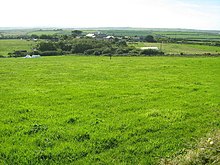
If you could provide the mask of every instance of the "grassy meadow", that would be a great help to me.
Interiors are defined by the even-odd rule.
[[[27,33],[27,35],[39,35],[37,36],[44,35],[59,35],[57,36],[62,35],[70,35],[71,34],[71,30],[61,30],[63,31],[57,30],[58,31],[54,30],[35,30],[37,31],[32,31]]]
[[[0,40],[0,55],[7,56],[8,56],[8,53],[10,53],[14,51],[15,50],[23,50],[32,51],[30,50],[34,47],[35,43],[32,41],[23,40],[17,39],[13,39],[11,40]]]
[[[167,43],[162,43],[164,44],[159,43],[155,43],[137,42],[132,42],[128,45],[133,46],[137,48],[146,47],[154,46],[153,47],[163,48],[162,49],[162,51],[166,54],[181,54],[179,53],[188,54],[204,54],[208,53],[213,54],[220,54],[220,47],[214,46],[205,45],[191,44],[185,44]]]
[[[215,41],[219,41],[220,39],[220,34],[217,32],[213,32],[191,31],[192,32],[188,31],[183,32],[179,31],[158,31],[153,33],[156,35],[160,35],[171,38],[180,39],[195,40],[195,41],[198,40],[202,40],[206,41],[204,40]]]
[[[42,57],[38,59],[8,58],[0,59],[0,164],[157,164],[162,159],[183,153],[185,149],[191,149],[197,145],[197,141],[208,134],[220,129],[219,83],[220,57],[191,58],[181,57],[115,57],[111,60],[107,57],[59,56],[57,57]]]

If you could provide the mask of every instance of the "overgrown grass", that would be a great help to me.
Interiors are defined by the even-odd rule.
[[[155,57],[113,57],[111,61],[106,57],[88,57],[70,56],[68,57],[44,57],[37,59],[1,59],[0,66],[0,164],[110,164],[156,164],[163,158],[171,156],[184,149],[195,145],[198,139],[204,136],[209,132],[220,128],[219,89],[219,71],[220,58],[199,58]]]
[[[202,138],[202,139],[198,144],[197,146],[190,150],[187,150],[183,152],[184,153],[176,156],[176,157],[168,159],[162,159],[161,163],[159,164],[164,165],[193,165],[191,164],[199,165],[210,164],[215,165],[219,165],[220,163],[220,133],[219,131],[217,132],[212,133],[214,134],[209,134],[209,136],[205,138]]]

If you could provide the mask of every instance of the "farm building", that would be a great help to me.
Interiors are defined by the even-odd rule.
[[[139,49],[144,50],[150,49],[155,50],[159,50],[159,48],[157,47],[142,47]]]
[[[110,40],[116,38],[113,36],[108,36],[105,38]]]
[[[38,55],[31,55],[33,56],[29,55],[27,55],[24,57],[22,58],[40,58],[42,56]]]
[[[24,56],[26,57],[22,57],[25,58],[33,58],[29,55]]]
[[[95,34],[90,33],[86,35],[86,37],[95,38],[96,37]]]

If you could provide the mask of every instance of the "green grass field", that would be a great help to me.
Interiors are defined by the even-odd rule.
[[[113,57],[111,61],[106,57],[94,57],[64,56],[62,57],[43,57],[38,59],[6,58],[0,60],[0,164],[133,164],[156,164],[163,158],[182,153],[183,149],[190,149],[194,147],[199,139],[214,131],[219,130],[220,126],[219,85],[220,57],[197,58],[175,57]]]
[[[110,35],[129,36],[142,36],[151,35],[159,37],[166,37],[176,39],[193,40],[198,41],[196,40],[209,41],[218,41],[220,40],[220,36],[219,32],[215,31],[199,31],[181,30],[176,30],[172,31],[171,29],[165,29],[161,30],[155,29],[131,29],[129,30],[101,30],[101,31]]]
[[[158,31],[153,33],[156,35],[160,35],[165,36],[171,38],[180,39],[184,39],[191,40],[189,39],[196,40],[206,40],[215,41],[220,40],[220,34],[216,32],[202,32],[196,31],[192,32],[188,31],[183,32],[179,31]]]
[[[70,35],[71,33],[71,31],[69,30],[60,31],[50,30],[40,30],[36,31],[28,32],[27,35],[39,35],[37,36],[46,35],[59,35],[57,36],[62,35]]]
[[[161,43],[148,43],[141,42],[137,43],[131,43],[128,45],[133,46],[134,46],[138,48],[145,47],[149,47],[151,46],[161,48],[162,45],[162,51],[164,51],[166,55],[167,54],[179,54],[181,53],[186,54],[204,54],[208,53],[215,54],[220,54],[220,47],[214,46],[203,45],[193,44],[183,44],[167,43],[163,43],[161,46]]]
[[[15,50],[24,50],[31,51],[31,50],[34,46],[36,43],[32,41],[22,40],[18,40],[14,39],[16,40],[0,40],[0,55],[7,56],[9,52],[10,53],[13,52]]]

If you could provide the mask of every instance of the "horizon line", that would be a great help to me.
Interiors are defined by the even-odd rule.
[[[26,29],[57,29],[94,29],[94,30],[98,29],[102,29],[106,30],[110,29],[114,29],[118,30],[123,29],[147,29],[153,29],[170,30],[188,30],[205,31],[220,31],[220,29],[199,29],[183,28],[171,28],[161,27],[163,28],[155,27],[130,27],[124,26],[126,27],[121,26],[117,27],[118,26],[107,26],[87,27],[76,27],[62,26],[64,27],[56,26],[3,26],[1,27],[0,25],[0,30],[7,30]]]

